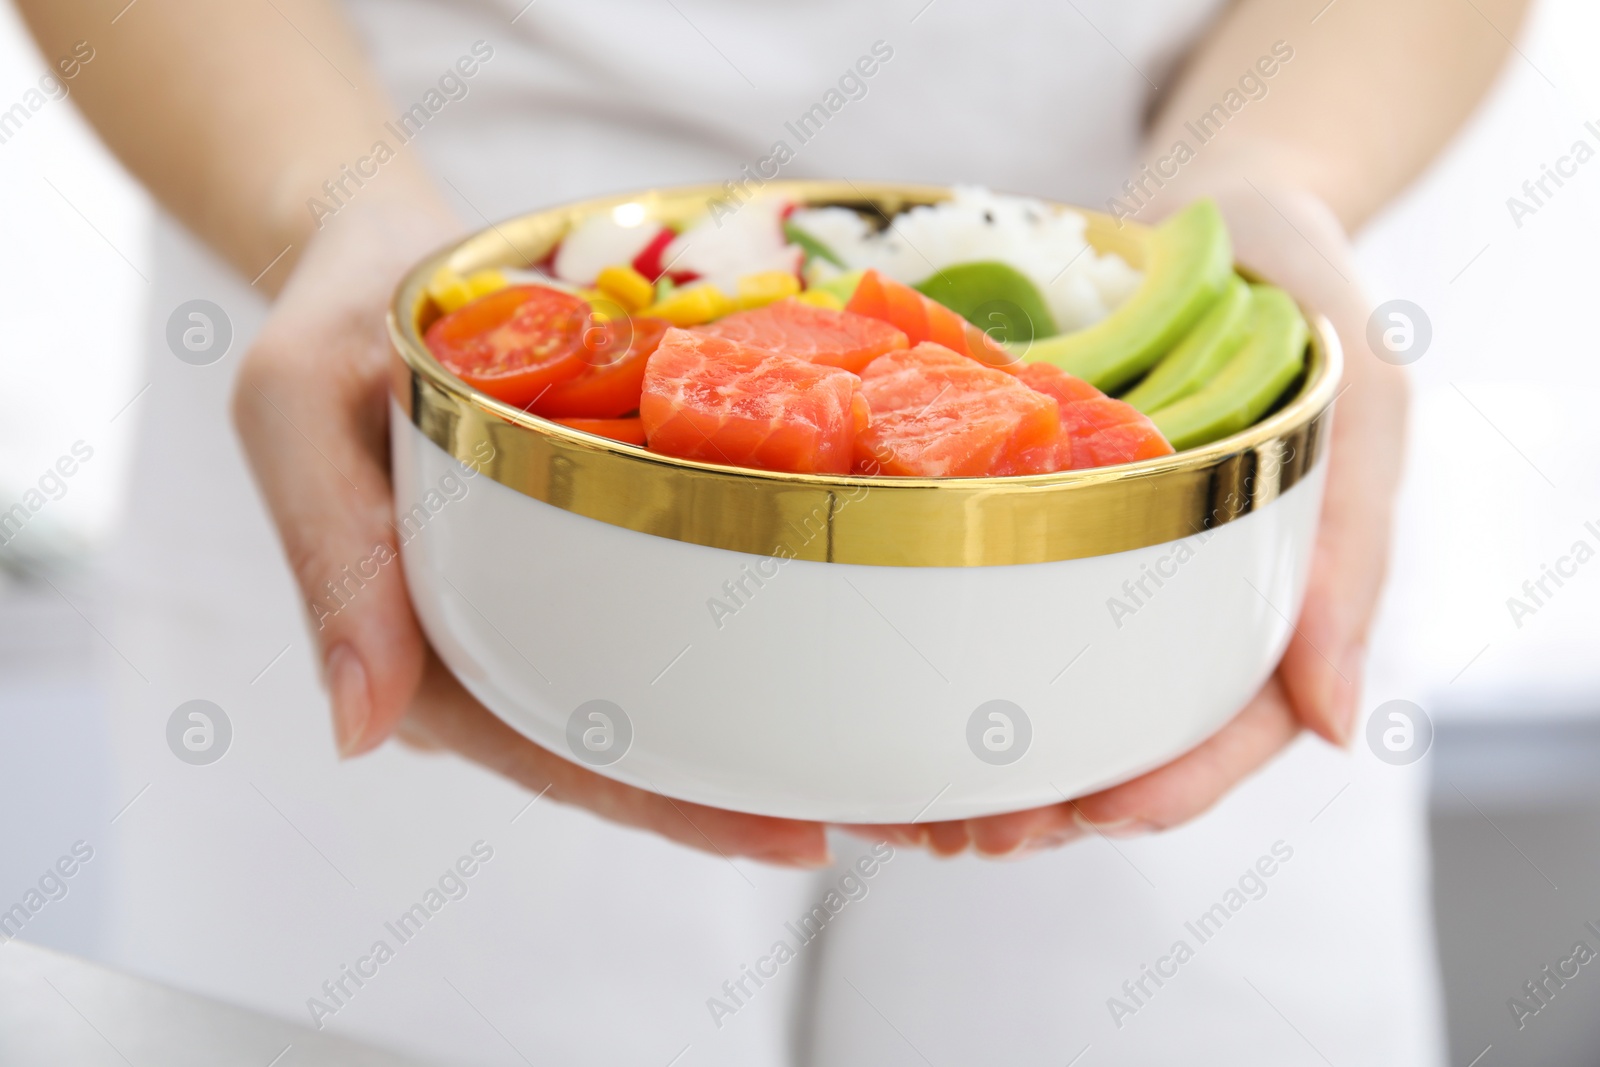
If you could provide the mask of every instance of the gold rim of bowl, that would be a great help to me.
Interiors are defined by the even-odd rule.
[[[495,400],[465,384],[434,360],[421,335],[436,311],[425,290],[429,281],[443,265],[460,273],[538,263],[573,224],[594,213],[624,208],[627,216],[680,224],[705,215],[711,202],[730,195],[724,186],[703,185],[601,197],[536,212],[494,224],[418,263],[399,284],[390,312],[393,396],[414,427],[456,460],[520,493],[569,512],[641,533],[753,555],[882,566],[986,566],[1047,562],[1098,556],[1174,541],[1231,522],[1268,505],[1322,463],[1341,366],[1339,342],[1328,320],[1306,309],[1312,339],[1307,370],[1292,397],[1250,428],[1205,446],[1140,463],[1036,476],[940,479],[792,474],[722,466],[664,456],[554,423]],[[905,208],[948,198],[942,187],[846,181],[773,181],[762,190],[809,204],[850,204],[891,217]],[[1089,243],[1142,266],[1147,228],[1062,204],[1086,216]]]

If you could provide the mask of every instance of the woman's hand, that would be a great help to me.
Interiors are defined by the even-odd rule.
[[[329,603],[328,582],[339,583],[342,568],[371,557],[376,545],[397,551],[388,463],[389,350],[384,318],[394,286],[408,266],[458,233],[461,226],[452,213],[422,182],[374,182],[330,220],[310,243],[241,368],[234,399],[234,419],[306,603]],[[369,751],[395,733],[421,746],[450,749],[551,798],[706,851],[805,867],[828,862],[824,828],[819,824],[751,816],[679,802],[604,778],[530,743],[478,704],[432,654],[418,625],[401,569],[390,565],[334,613],[316,611],[311,621],[330,695],[339,752],[349,757]]]
[[[1348,239],[1334,214],[1314,195],[1286,184],[1230,178],[1208,181],[1197,176],[1180,190],[1164,190],[1153,207],[1170,213],[1200,194],[1213,196],[1228,220],[1238,260],[1292,293],[1304,306],[1331,319],[1345,350],[1345,372],[1335,409],[1323,512],[1305,602],[1279,669],[1256,696],[1223,730],[1193,751],[1128,783],[1065,803],[1017,813],[961,821],[855,829],[903,843],[925,842],[939,854],[954,854],[971,845],[981,854],[1001,856],[1057,845],[1094,832],[1123,836],[1171,828],[1200,814],[1294,739],[1303,725],[1339,746],[1347,743],[1354,729],[1369,629],[1385,572],[1394,496],[1400,472],[1407,392],[1400,370],[1375,358],[1365,342],[1369,306],[1358,284]]]
[[[1288,288],[1307,305],[1328,314],[1351,349],[1335,423],[1324,517],[1306,603],[1279,672],[1217,736],[1166,766],[1098,794],[1030,811],[955,822],[860,829],[951,855],[973,844],[982,855],[1003,855],[1058,844],[1090,832],[1134,833],[1171,827],[1200,813],[1291,741],[1303,723],[1341,744],[1352,730],[1365,635],[1381,583],[1404,412],[1404,391],[1397,373],[1364,350],[1366,304],[1356,287],[1346,239],[1334,218],[1312,197],[1290,189],[1216,189],[1242,260]],[[438,201],[413,195],[356,201],[334,218],[305,254],[241,371],[234,405],[237,424],[307,602],[322,600],[343,566],[395,545],[386,454],[389,353],[382,315],[403,268],[456,232],[459,224]],[[412,743],[453,750],[538,792],[700,849],[797,865],[825,863],[828,850],[820,824],[749,816],[675,801],[618,783],[564,760],[522,738],[469,696],[425,646],[399,568],[387,568],[335,615],[322,614],[317,630],[341,753],[365,753],[397,731]]]

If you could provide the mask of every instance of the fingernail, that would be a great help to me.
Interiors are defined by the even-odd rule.
[[[1365,644],[1357,642],[1346,649],[1340,660],[1340,677],[1333,693],[1332,725],[1340,747],[1347,747],[1353,736],[1367,650]]]
[[[814,851],[782,851],[755,856],[756,860],[782,865],[807,869],[819,869],[831,866],[834,862],[831,850],[824,849],[820,854]]]
[[[965,823],[953,822],[931,824],[928,829],[927,842],[930,849],[938,858],[952,858],[965,852],[972,843],[970,833]]]
[[[985,859],[1002,860],[1013,857],[1029,844],[1029,838],[1022,836],[997,848],[991,841],[980,842],[973,840],[973,849],[975,854]]]
[[[347,758],[357,753],[370,718],[371,706],[366,672],[358,656],[348,644],[340,643],[329,652],[326,661],[326,671],[331,699],[337,746],[341,758]]]
[[[1084,831],[1074,828],[1023,840],[1014,850],[1002,855],[992,855],[985,857],[1001,862],[1013,862],[1030,858],[1041,853],[1053,851],[1084,836]]]
[[[1080,827],[1089,832],[1112,838],[1125,838],[1142,836],[1155,832],[1158,828],[1152,823],[1133,817],[1098,823],[1091,822],[1080,811],[1074,811],[1074,820]]]

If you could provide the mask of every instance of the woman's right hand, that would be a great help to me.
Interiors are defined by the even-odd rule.
[[[384,316],[394,287],[408,266],[461,231],[459,220],[424,182],[388,174],[359,191],[311,240],[239,371],[233,407],[236,426],[305,601],[330,695],[337,748],[346,757],[366,753],[394,734],[421,746],[452,750],[533,790],[697,849],[795,866],[817,866],[828,862],[828,848],[821,824],[754,816],[680,802],[602,777],[524,739],[470,696],[431,651],[419,626],[398,561],[388,463],[389,352]],[[353,594],[334,599],[327,583],[340,583],[343,568],[371,558],[381,545],[390,562]]]

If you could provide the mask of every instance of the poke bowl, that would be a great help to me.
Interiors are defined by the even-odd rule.
[[[639,417],[557,421],[532,400],[495,398],[439,342],[457,316],[522,283],[565,291],[593,306],[578,328],[629,332],[675,299],[740,298],[671,282],[668,251],[729,202],[726,186],[701,186],[602,197],[501,221],[415,265],[393,297],[391,450],[400,556],[419,620],[440,657],[478,701],[533,742],[599,773],[677,799],[763,815],[846,823],[895,823],[966,818],[1061,802],[1134,777],[1196,746],[1232,718],[1276,668],[1304,595],[1322,499],[1331,411],[1342,366],[1338,341],[1325,318],[1294,306],[1293,365],[1279,361],[1249,402],[1219,401],[1205,381],[1137,422],[1161,427],[1160,448],[1087,466],[991,459],[987,474],[927,465],[951,435],[971,437],[989,409],[956,407],[941,437],[882,439],[946,403],[951,378],[921,411],[886,415],[884,360],[902,377],[933,349],[913,335],[857,370],[793,371],[843,397],[845,460],[807,438],[814,469],[762,469],[727,436],[714,456],[664,430],[709,392],[663,379],[703,372],[706,353],[749,352],[694,325],[653,337]],[[1071,336],[1086,376],[1126,399],[1170,390],[1173,360],[1195,362],[1196,335],[1221,316],[1219,301],[1248,287],[1258,313],[1270,287],[1215,248],[1183,250],[1158,230],[1073,207],[1029,201],[1026,211],[1069,218],[1093,257],[1115,257],[1136,272],[1125,313],[1115,309]],[[850,301],[815,299],[806,308],[862,307],[863,275],[810,262],[827,247],[788,220],[862,218],[861,241],[912,240],[914,214],[970,198],[950,188],[846,181],[770,181],[760,192],[782,204],[783,231],[803,247],[792,272],[805,293],[852,273]],[[1027,407],[1013,382],[1062,348],[1043,328],[1021,337],[1033,299],[982,285],[962,298],[1000,311],[1007,332],[969,333],[971,360],[1014,359],[967,375]],[[626,249],[655,257],[652,285],[633,301],[561,279],[562,254],[617,228],[643,227]],[[1193,292],[1172,275],[1213,268],[1220,253],[1225,274],[1196,309],[1172,310]],[[1259,348],[1236,315],[1231,353],[1206,373],[1219,381]],[[747,302],[810,315],[792,295]],[[1065,436],[1067,399],[1048,405]],[[702,439],[724,424],[693,423]]]

